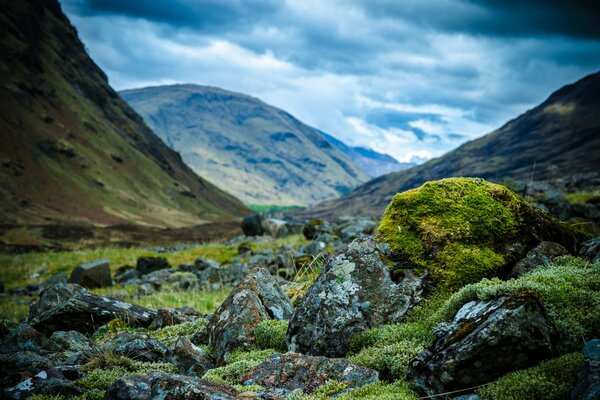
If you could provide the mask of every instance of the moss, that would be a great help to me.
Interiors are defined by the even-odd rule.
[[[583,365],[583,355],[579,353],[571,353],[558,358],[543,362],[536,366],[525,370],[509,373],[495,382],[479,390],[478,394],[485,400],[534,400],[538,399],[557,400],[569,398],[570,393],[577,380],[578,374]]]
[[[467,283],[477,282],[482,278],[496,275],[505,262],[500,252],[501,247],[515,238],[522,221],[521,211],[528,206],[515,194],[503,186],[472,178],[451,178],[438,181],[428,182],[419,188],[397,194],[387,208],[378,230],[378,239],[389,245],[397,262],[399,271],[406,266],[428,269],[435,280],[449,288],[457,288]]]
[[[231,385],[239,384],[240,378],[273,354],[277,353],[277,351],[273,349],[264,349],[266,350],[248,351],[238,351],[228,354],[225,359],[226,365],[222,367],[212,369],[206,372],[202,378],[212,382]]]
[[[83,378],[78,381],[78,385],[87,390],[95,389],[106,390],[118,379],[131,375],[133,372],[121,367],[115,367],[117,368],[105,369],[95,369],[91,371]]]
[[[198,318],[196,320],[166,327],[147,333],[151,336],[163,342],[168,345],[174,344],[178,339],[179,337],[183,336],[190,337],[207,329],[208,321],[204,318]]]
[[[274,349],[281,352],[287,351],[286,338],[286,334],[289,322],[290,321],[284,320],[280,321],[276,320],[265,320],[260,322],[255,329],[254,333],[256,338],[255,343],[259,349]]]
[[[414,391],[407,382],[402,381],[398,381],[390,384],[382,382],[378,382],[363,386],[362,388],[351,389],[335,398],[339,400],[375,400],[379,399],[384,400],[416,400],[420,398],[415,391]]]

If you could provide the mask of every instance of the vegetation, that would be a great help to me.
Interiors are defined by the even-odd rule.
[[[252,204],[245,205],[251,210],[257,213],[274,213],[289,212],[299,210],[304,208],[303,206],[295,205],[284,206],[278,205],[253,204]]]
[[[225,360],[226,365],[218,368],[212,369],[206,372],[203,379],[217,383],[234,385],[239,383],[240,378],[269,357],[278,352],[273,349],[266,349],[264,350],[242,351],[236,351],[230,354],[228,354]]]
[[[289,322],[286,320],[264,320],[259,323],[255,329],[254,332],[256,339],[256,346],[260,349],[274,349],[280,352],[287,352],[286,338],[286,334]]]

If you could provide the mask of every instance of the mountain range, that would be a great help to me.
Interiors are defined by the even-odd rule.
[[[347,146],[340,148],[339,141],[303,123],[288,113],[249,96],[214,87],[184,84],[121,91],[122,96],[145,120],[152,129],[171,147],[181,153],[183,158],[197,173],[248,204],[299,205],[313,204],[326,199],[337,198],[370,179],[368,171],[372,173],[379,168],[393,169],[395,159],[364,150],[364,154]],[[356,161],[355,155],[366,162]]]
[[[180,227],[233,219],[249,212],[240,201],[195,174],[182,160],[178,154],[167,146],[147,127],[142,119],[109,85],[105,75],[88,56],[74,28],[62,12],[58,1],[3,1],[0,10],[0,88],[2,145],[0,151],[0,218],[3,224],[19,225],[61,223],[83,223],[98,226],[129,224],[152,227]]]
[[[599,71],[554,92],[541,104],[510,121],[500,128],[478,139],[471,141],[440,157],[406,170],[385,175],[360,186],[341,198],[325,202],[300,212],[297,216],[318,216],[327,217],[345,215],[360,215],[381,216],[395,194],[419,186],[427,181],[456,176],[480,177],[497,182],[539,180],[547,180],[555,176],[570,176],[600,170],[600,78]]]

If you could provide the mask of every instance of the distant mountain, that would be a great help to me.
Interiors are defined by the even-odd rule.
[[[198,176],[184,164],[179,155],[164,144],[108,84],[106,76],[88,56],[73,27],[63,13],[57,0],[38,1],[34,0],[13,1],[3,0],[0,9],[0,129],[2,133],[2,144],[0,148],[0,219],[3,224],[29,225],[36,224],[81,223],[99,226],[121,225],[125,224],[160,227],[182,227],[241,216],[248,211],[239,201]]]
[[[268,105],[253,97],[213,87],[193,85],[173,85],[123,91],[122,95],[160,137],[174,149],[180,152],[185,162],[199,174],[240,199],[247,204],[306,205],[343,195],[370,178],[348,156],[333,146],[318,130],[306,125],[284,111]]]
[[[401,163],[394,158],[386,154],[379,153],[371,149],[363,147],[352,147],[328,134],[321,132],[326,139],[336,148],[348,156],[366,173],[372,178],[378,177],[389,173],[407,169],[416,165],[413,163]]]
[[[371,181],[339,199],[322,203],[304,211],[303,216],[364,215],[380,216],[396,193],[419,186],[426,181],[456,176],[480,177],[497,182],[508,180],[527,181],[532,178],[536,180],[545,180],[555,176],[569,176],[589,172],[597,172],[600,168],[600,72],[588,76],[555,92],[543,103],[506,124],[499,129],[476,140],[467,143],[441,157],[404,171],[389,174]]]

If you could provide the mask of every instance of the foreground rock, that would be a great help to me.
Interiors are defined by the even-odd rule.
[[[333,357],[346,355],[351,337],[360,332],[383,324],[399,322],[411,307],[418,302],[421,289],[420,280],[408,278],[398,284],[394,283],[390,277],[389,268],[382,262],[381,257],[384,250],[370,238],[354,240],[342,253],[328,259],[319,275],[297,307],[291,320],[287,334],[288,349],[295,352]]]
[[[436,339],[432,346],[420,353],[411,363],[408,376],[413,379],[420,390],[428,396],[473,387],[490,382],[509,372],[530,367],[545,359],[549,358],[555,353],[554,344],[556,335],[542,305],[535,296],[523,294],[509,297],[505,296],[487,301],[472,301],[464,305],[458,312],[450,325],[443,325],[436,328]]]
[[[204,350],[196,346],[187,337],[180,337],[176,343],[172,346],[167,355],[167,360],[176,366],[179,371],[187,375],[202,377],[204,373],[215,366],[212,357]]]
[[[112,282],[108,260],[104,259],[101,259],[78,265],[72,272],[69,278],[68,282],[80,285],[86,288],[99,288],[112,286]]]
[[[600,399],[600,339],[595,339],[586,343],[583,351],[585,359],[584,367],[579,374],[577,383],[571,394],[571,400],[596,400]]]
[[[114,345],[112,349],[115,354],[130,358],[134,360],[145,362],[163,362],[167,352],[167,348],[163,343],[144,334],[140,333],[122,333],[113,340]],[[112,342],[107,345],[111,346]]]
[[[156,316],[155,311],[106,297],[93,294],[76,284],[60,284],[46,290],[38,301],[30,307],[29,324],[39,331],[48,335],[55,331],[63,331],[74,330],[86,333],[91,333],[114,318],[119,318],[134,326],[148,326]]]
[[[510,277],[518,277],[532,270],[537,266],[549,264],[554,259],[560,256],[569,255],[569,252],[561,245],[553,242],[545,241],[537,246],[527,254],[525,258],[517,262],[510,275]]]
[[[238,348],[247,346],[254,342],[254,330],[261,321],[268,319],[282,320],[291,318],[292,312],[292,305],[288,297],[277,282],[266,269],[261,268],[246,277],[239,285],[235,287],[229,295],[215,312],[208,326],[209,338],[217,362],[222,363],[226,354]]]
[[[75,384],[75,381],[83,377],[83,373],[79,371],[77,367],[69,366],[55,367],[38,373],[34,376],[23,381],[17,385],[5,390],[3,398],[19,400],[28,398],[34,394],[59,396],[63,396],[68,398],[83,394],[83,390]]]
[[[214,383],[194,377],[172,374],[161,372],[155,372],[145,375],[134,375],[120,379],[113,383],[105,393],[104,400],[149,400],[154,399],[187,400],[195,399],[202,400],[224,400],[235,399],[237,395],[237,391],[230,386]]]
[[[294,353],[285,354],[275,354],[253,369],[245,376],[241,378],[241,383],[248,385],[259,385],[268,389],[273,388],[282,388],[290,390],[301,389],[304,394],[311,394],[320,386],[331,380],[346,383],[348,388],[359,387],[380,380],[377,372],[371,369],[352,364],[344,359],[336,359],[310,356]]]

